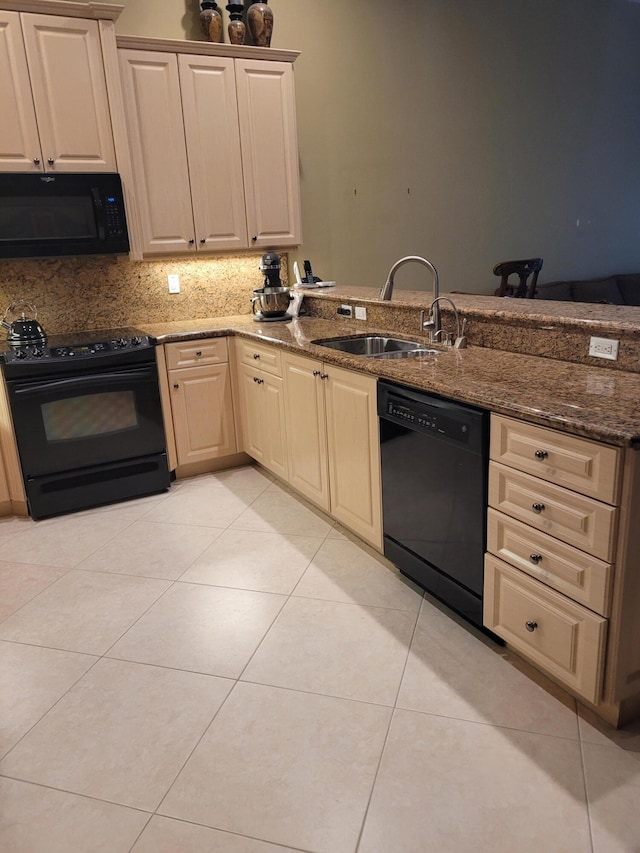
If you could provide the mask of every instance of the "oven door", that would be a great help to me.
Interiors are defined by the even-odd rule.
[[[96,372],[27,380],[12,380],[7,383],[22,469],[25,479],[63,471],[69,471],[159,453],[166,449],[155,362],[147,365]]]

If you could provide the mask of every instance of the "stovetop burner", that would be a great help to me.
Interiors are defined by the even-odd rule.
[[[72,363],[82,364],[94,360],[111,364],[137,352],[151,349],[154,345],[149,337],[136,328],[123,328],[119,329],[94,330],[49,336],[47,344],[36,342],[12,345],[7,342],[8,348],[0,354],[4,365],[5,374],[8,378],[17,374],[23,375],[72,369]]]

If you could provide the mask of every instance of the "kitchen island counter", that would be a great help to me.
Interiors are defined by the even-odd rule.
[[[249,314],[155,324],[140,324],[141,329],[161,343],[235,335],[259,340],[333,364],[373,375],[539,424],[619,446],[640,447],[640,374],[479,346],[470,346],[465,349],[440,348],[436,356],[389,360],[352,356],[313,343],[314,340],[390,330],[372,327],[361,322],[304,317],[294,320],[256,324]],[[424,342],[424,337],[404,332],[409,337]]]

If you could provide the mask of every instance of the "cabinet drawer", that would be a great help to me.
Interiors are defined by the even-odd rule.
[[[599,701],[601,693],[606,629],[607,621],[488,554],[485,559],[484,604],[484,624],[511,646],[576,692],[595,704]]]
[[[549,429],[493,414],[491,421],[491,459],[531,474],[553,483],[612,504],[617,502],[620,483],[620,452],[616,448]]]
[[[489,468],[489,505],[498,510],[552,536],[577,547],[605,561],[613,562],[616,510],[608,505],[499,464],[491,461]]]
[[[281,351],[275,347],[265,346],[246,339],[236,338],[236,351],[239,362],[278,376],[282,376]]]
[[[613,570],[611,565],[528,526],[493,509],[489,509],[487,520],[487,548],[491,553],[572,599],[605,616],[609,615]]]
[[[165,344],[166,357],[168,369],[188,367],[198,365],[228,362],[228,349],[227,338],[221,337]]]

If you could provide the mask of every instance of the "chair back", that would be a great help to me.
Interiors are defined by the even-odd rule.
[[[543,265],[543,258],[534,258],[522,260],[506,261],[496,264],[493,269],[494,275],[501,277],[500,284],[493,295],[500,296],[507,296],[521,298],[535,298],[536,289],[539,273]],[[519,280],[517,284],[508,282],[511,275],[517,275]],[[531,275],[531,281],[527,281]]]

